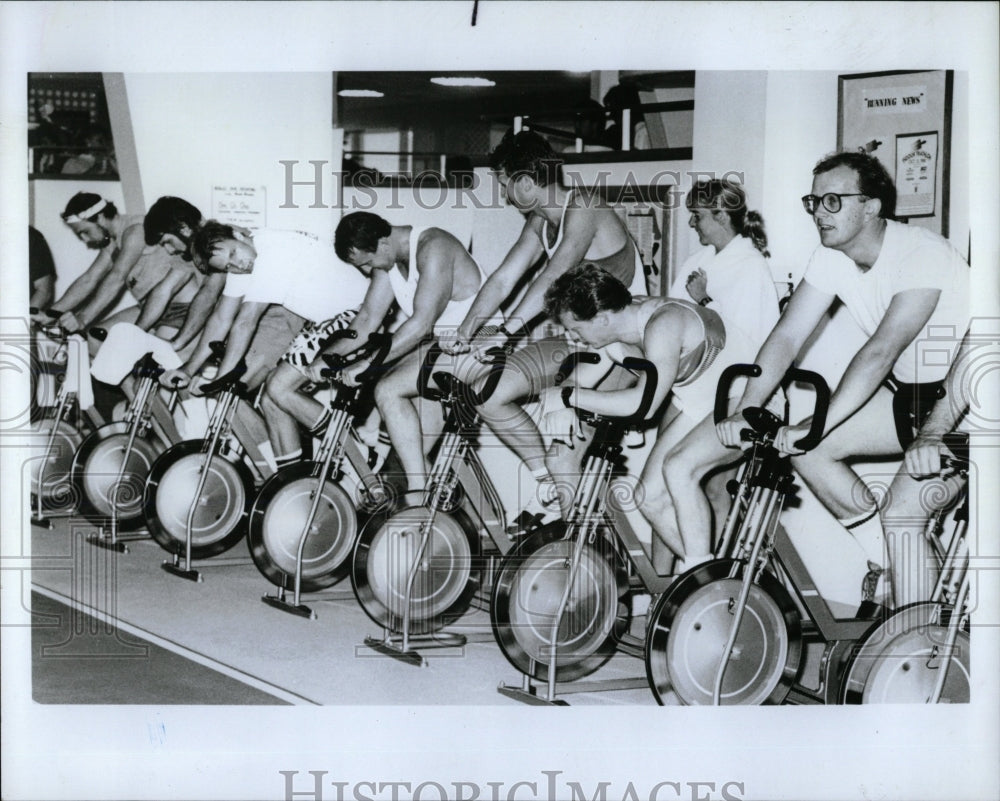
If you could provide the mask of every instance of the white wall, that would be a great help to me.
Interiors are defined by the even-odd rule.
[[[301,73],[125,74],[126,85],[146,206],[162,195],[177,195],[193,203],[208,217],[212,211],[212,185],[265,187],[266,193],[266,227],[309,230],[323,237],[331,237],[338,213],[332,209],[336,187],[330,172],[339,168],[339,157],[334,165],[333,92],[332,73]],[[281,160],[298,160],[292,180],[311,181],[315,175],[310,161],[329,161],[322,169],[322,208],[309,208],[314,202],[314,190],[308,186],[295,187],[291,203],[299,208],[281,208],[286,198],[286,173]]]
[[[88,192],[97,194],[114,203],[120,213],[124,213],[124,202],[121,184],[115,181],[57,180],[35,180],[30,182],[31,207],[29,217],[31,224],[43,234],[52,253],[57,272],[56,298],[60,297],[69,285],[87,269],[97,256],[97,251],[89,250],[62,220],[61,215],[69,199],[78,192]]]

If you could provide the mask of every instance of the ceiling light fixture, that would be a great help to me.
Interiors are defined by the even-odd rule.
[[[479,77],[435,77],[430,79],[431,82],[437,85],[452,87],[491,87],[496,85],[494,81]]]
[[[361,98],[379,98],[384,97],[384,93],[375,90],[363,89],[343,89],[338,92],[338,96],[344,97]]]

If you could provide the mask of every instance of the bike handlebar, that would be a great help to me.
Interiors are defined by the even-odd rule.
[[[629,425],[641,423],[646,417],[651,407],[658,381],[658,371],[653,363],[645,359],[627,356],[621,363],[624,368],[633,372],[640,371],[646,373],[646,379],[638,406],[634,411],[627,415],[616,417],[596,413],[577,407],[573,407],[578,417],[584,421],[599,417]],[[601,360],[598,354],[589,352],[571,353],[563,362],[556,377],[557,382],[561,383],[578,363],[597,363]]]
[[[241,377],[245,374],[247,367],[245,360],[241,359],[239,363],[228,373],[213,380],[201,386],[200,391],[203,395],[208,395],[227,390],[237,385]]]
[[[364,345],[346,355],[336,354],[321,354],[322,359],[328,366],[320,369],[320,375],[326,379],[333,379],[335,374],[371,354],[370,366],[356,377],[359,382],[364,382],[374,378],[374,370],[383,363],[391,348],[392,340],[391,334],[383,333],[371,333]],[[353,339],[357,338],[357,332],[349,329],[344,329],[333,334],[328,342],[344,339]]]
[[[457,378],[454,374],[442,371],[433,372],[434,381],[443,392],[452,395],[462,392],[468,403],[473,406],[480,406],[490,398],[498,385],[506,365],[507,358],[509,354],[507,349],[499,346],[487,350],[485,355],[491,356],[490,367],[490,372],[482,388],[479,392],[474,391],[471,386]]]
[[[786,373],[786,378],[791,380],[810,385],[813,389],[815,394],[814,410],[809,430],[806,436],[796,442],[794,446],[804,451],[808,451],[816,447],[822,438],[825,426],[831,393],[827,383],[821,375],[813,371],[791,368]]]
[[[794,446],[803,451],[811,450],[818,445],[823,436],[831,393],[828,385],[823,377],[816,372],[792,367],[787,370],[782,383],[795,381],[810,385],[813,389],[816,397],[810,427],[805,437],[796,442]],[[733,364],[724,369],[717,385],[713,417],[717,425],[728,416],[728,392],[733,381],[739,376],[758,377],[761,373],[761,368],[755,364]],[[764,410],[747,408],[743,412],[743,416],[757,433],[772,433],[774,415],[764,414]]]
[[[716,425],[722,422],[728,415],[728,407],[729,389],[736,378],[740,376],[757,377],[763,372],[757,364],[741,364],[737,363],[727,366],[720,375],[716,390],[713,418]]]

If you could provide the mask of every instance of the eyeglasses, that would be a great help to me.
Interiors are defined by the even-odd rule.
[[[862,193],[834,193],[830,192],[820,196],[813,194],[806,195],[801,198],[802,203],[805,210],[808,214],[813,215],[821,202],[825,210],[831,213],[836,213],[840,211],[842,207],[841,199],[845,197],[851,197],[855,196],[868,197]]]

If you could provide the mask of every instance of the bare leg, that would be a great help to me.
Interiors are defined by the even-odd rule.
[[[232,418],[232,431],[246,451],[248,457],[264,479],[274,472],[260,448],[261,444],[268,442],[267,430],[262,417],[246,402],[240,399]]]
[[[546,450],[542,436],[533,420],[521,407],[521,402],[537,394],[543,389],[555,385],[555,377],[559,367],[570,351],[569,343],[558,339],[549,339],[533,343],[512,355],[494,393],[480,408],[482,418],[497,437],[519,457],[534,475],[546,470]]]
[[[661,422],[657,439],[648,457],[640,478],[642,494],[639,509],[644,518],[650,523],[654,535],[651,545],[653,567],[659,575],[668,575],[675,556],[684,557],[683,542],[678,531],[675,509],[663,477],[663,464],[667,453],[689,430],[692,421],[671,404],[667,409]]]
[[[880,387],[871,400],[830,434],[813,450],[800,456],[793,457],[793,466],[816,496],[837,519],[841,520],[861,514],[875,506],[875,501],[856,472],[843,462],[847,459],[861,456],[880,457],[899,456],[903,452],[897,438],[892,409],[892,392]]]
[[[309,429],[320,420],[324,412],[323,405],[298,390],[307,383],[307,378],[286,362],[279,362],[278,366],[267,376],[261,405],[270,440],[277,460],[301,450],[301,444],[298,423]]]
[[[940,569],[925,534],[925,529],[931,516],[951,503],[961,489],[962,479],[953,476],[946,479],[934,478],[918,481],[902,471],[896,475],[890,489],[889,501],[882,510],[882,517],[892,573],[891,583],[895,607],[930,599]]]
[[[416,380],[418,372],[423,362],[423,347],[403,359],[375,385],[375,401],[397,455],[407,477],[408,490],[420,490],[424,488],[428,471],[420,418],[415,402],[417,394]]]
[[[701,559],[711,554],[712,522],[712,510],[707,496],[701,486],[702,478],[712,469],[738,460],[741,455],[739,451],[727,448],[720,442],[716,432],[713,418],[711,414],[706,417],[676,445],[671,449],[663,463],[664,480],[675,507],[678,527],[686,560]]]

